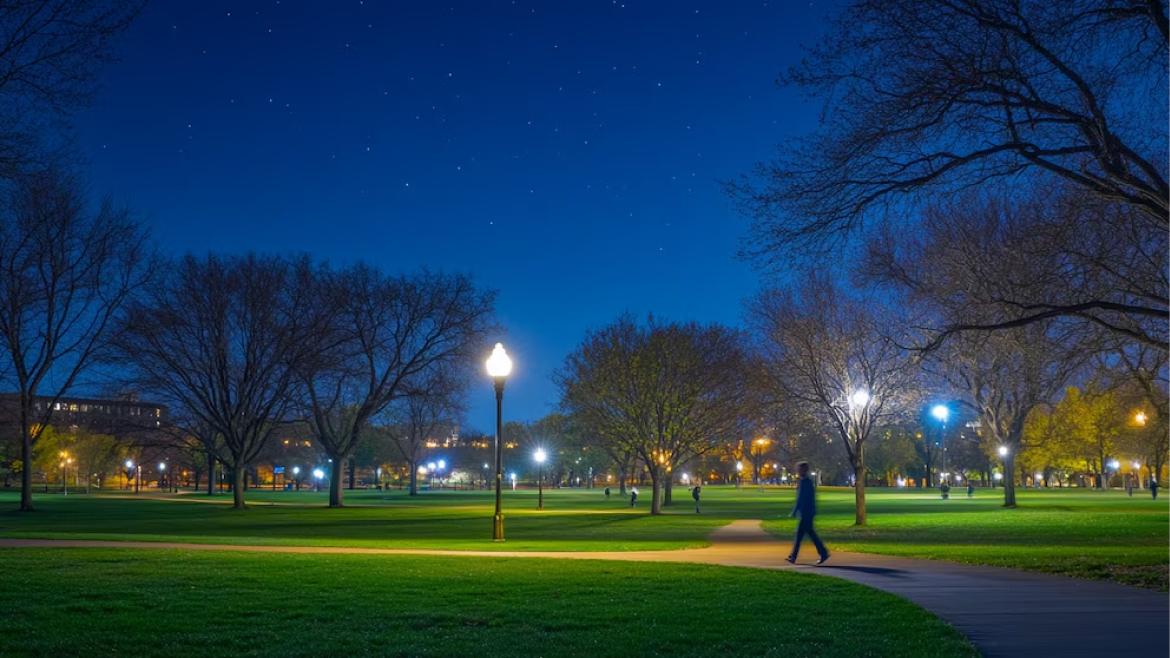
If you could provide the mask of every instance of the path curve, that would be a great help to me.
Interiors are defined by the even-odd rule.
[[[1141,656],[1170,656],[1170,599],[1167,594],[1100,581],[1090,581],[1010,569],[869,554],[834,552],[828,564],[818,567],[804,563],[793,566],[783,561],[789,546],[764,531],[759,520],[737,520],[714,531],[709,547],[679,550],[611,552],[561,551],[479,551],[308,546],[270,546],[163,542],[0,538],[0,547],[85,548],[129,548],[280,553],[510,557],[699,563],[778,570],[788,569],[845,579],[902,596],[942,618],[967,637],[986,656],[1032,657],[1037,655],[1092,656],[1113,655],[1122,651]],[[816,557],[809,545],[804,560]]]

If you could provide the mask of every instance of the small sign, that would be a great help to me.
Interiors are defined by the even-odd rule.
[[[285,467],[281,466],[275,466],[273,470],[274,475],[275,474],[283,474],[285,471]]]

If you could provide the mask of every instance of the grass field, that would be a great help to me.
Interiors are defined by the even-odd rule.
[[[685,656],[689,655],[972,656],[976,651],[949,626],[901,598],[836,579],[793,573],[695,565],[515,559],[476,559],[400,556],[250,554],[164,550],[63,549],[0,549],[5,568],[0,571],[0,591],[8,604],[0,630],[0,653],[6,656],[129,655],[277,655],[281,656],[362,655],[498,655]]]
[[[796,523],[786,517],[792,503],[792,489],[704,487],[703,515],[696,515],[685,490],[675,491],[679,499],[666,515],[650,518],[644,505],[632,511],[616,494],[607,502],[599,490],[547,490],[545,511],[535,511],[535,491],[505,492],[507,543],[490,542],[491,496],[486,492],[435,492],[412,498],[398,492],[347,492],[347,509],[324,509],[324,493],[249,491],[252,508],[242,512],[230,510],[223,495],[210,504],[204,496],[184,495],[156,501],[120,494],[109,496],[38,496],[36,514],[0,511],[0,536],[184,541],[189,542],[498,550],[640,550],[702,546],[711,530],[736,518],[765,519],[765,529],[786,538]],[[943,502],[935,493],[910,490],[870,490],[868,527],[852,527],[852,491],[825,487],[820,490],[818,524],[830,548],[1015,567],[1166,589],[1170,509],[1164,500],[1152,501],[1147,494],[1128,498],[1120,491],[1020,490],[1018,510],[1001,509],[999,491],[980,490],[972,500],[961,496]],[[15,494],[0,492],[0,509],[15,507]]]

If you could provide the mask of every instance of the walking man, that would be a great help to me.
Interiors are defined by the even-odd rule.
[[[800,462],[797,466],[799,481],[797,491],[796,503],[790,516],[794,517],[799,516],[795,541],[792,552],[786,559],[789,563],[795,563],[803,540],[806,534],[812,540],[819,556],[816,565],[823,564],[830,556],[826,548],[817,535],[813,526],[816,512],[814,486],[809,476],[809,466],[807,462]]]
[[[695,502],[695,511],[697,514],[700,513],[700,504],[701,486],[697,484],[692,488],[692,496]]]

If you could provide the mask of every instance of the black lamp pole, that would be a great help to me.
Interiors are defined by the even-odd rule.
[[[502,478],[502,403],[505,381],[505,377],[494,377],[497,418],[496,429],[495,454],[495,510],[493,520],[493,541],[504,541],[504,525],[501,504]]]

